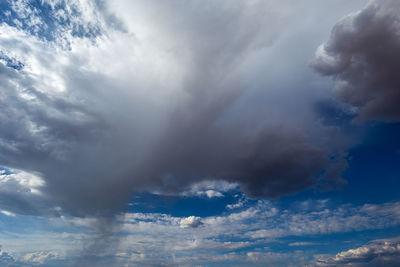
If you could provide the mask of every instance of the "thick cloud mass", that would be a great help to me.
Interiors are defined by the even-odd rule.
[[[0,165],[38,175],[43,179],[42,196],[55,206],[75,215],[96,214],[104,212],[124,203],[133,191],[149,191],[170,194],[180,193],[195,183],[205,180],[224,180],[238,183],[248,195],[274,198],[301,190],[313,185],[325,175],[330,184],[340,183],[339,175],[345,164],[330,161],[332,148],[326,141],[312,140],[311,136],[323,136],[328,140],[335,131],[316,122],[305,106],[309,101],[306,93],[299,107],[286,102],[285,97],[273,98],[280,93],[279,88],[262,84],[266,71],[262,67],[268,57],[268,50],[292,21],[296,13],[288,1],[253,1],[249,2],[213,1],[175,1],[168,3],[161,1],[103,1],[101,5],[91,1],[7,1],[9,10],[2,15],[0,42]],[[229,112],[243,94],[255,86],[262,87],[267,104],[274,102],[270,107],[266,104],[262,114],[249,103],[242,103],[243,109],[257,115],[255,119],[241,113],[234,116]],[[289,104],[296,112],[288,117],[286,108]],[[21,212],[17,209],[7,205],[8,211]]]
[[[329,40],[319,48],[311,65],[322,74],[335,77],[336,81],[334,92],[338,98],[354,106],[359,108],[359,120],[373,120],[400,121],[400,81],[399,75],[400,65],[400,2],[395,0],[375,0],[360,11],[346,17],[336,24],[333,29]]]
[[[207,177],[213,177],[240,183],[243,190],[251,196],[266,197],[277,197],[283,194],[292,193],[305,188],[315,183],[315,176],[324,170],[328,163],[327,151],[318,148],[311,144],[297,131],[280,127],[267,129],[255,135],[244,136],[239,129],[216,129],[209,125],[204,125],[197,129],[198,124],[194,124],[192,129],[186,129],[184,121],[180,126],[176,125],[170,139],[164,142],[157,156],[151,158],[153,167],[147,177],[152,177],[154,188],[161,184],[164,190],[181,190],[185,184]]]

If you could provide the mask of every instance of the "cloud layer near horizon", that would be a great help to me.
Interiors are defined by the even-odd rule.
[[[318,255],[321,249],[327,249],[330,242],[345,245],[343,238],[335,239],[339,236],[351,238],[356,233],[364,234],[378,229],[392,229],[399,226],[400,218],[400,202],[394,202],[356,206],[348,203],[337,206],[327,200],[308,200],[296,203],[291,208],[282,208],[273,201],[261,201],[246,202],[243,206],[232,209],[227,208],[225,213],[216,216],[198,217],[179,217],[163,213],[151,213],[129,212],[120,215],[114,223],[118,226],[113,229],[107,241],[112,244],[119,240],[118,246],[108,246],[106,250],[94,251],[81,261],[81,265],[114,266],[150,266],[154,265],[191,266],[194,262],[200,266],[206,266],[233,263],[239,266],[264,266],[272,263],[277,266],[337,266],[345,265],[378,266],[398,262],[399,250],[399,239],[373,241],[357,249],[358,240],[349,244],[355,249],[332,255]],[[80,248],[89,246],[88,241],[94,232],[92,226],[96,218],[61,217],[44,219],[28,216],[0,214],[5,224],[10,225],[20,220],[26,220],[27,233],[21,233],[19,229],[9,229],[9,233],[0,233],[3,246],[0,256],[0,262],[14,262],[16,266],[32,265],[39,262],[52,266],[70,266],[80,258]],[[105,244],[101,237],[95,240],[100,246]],[[38,229],[36,225],[39,220],[42,226]],[[324,241],[315,242],[321,237],[325,237]]]
[[[313,264],[307,266],[318,266],[325,267],[344,266],[367,267],[392,266],[398,266],[400,263],[400,242],[398,237],[396,238],[380,240],[373,240],[368,244],[364,246],[346,251],[341,252],[333,257],[322,255],[315,257],[317,258]]]

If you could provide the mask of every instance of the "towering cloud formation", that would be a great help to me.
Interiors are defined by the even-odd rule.
[[[1,17],[5,23],[0,25],[0,105],[0,165],[34,174],[44,180],[40,190],[40,200],[47,200],[57,208],[74,215],[99,214],[124,203],[133,191],[149,191],[172,194],[181,192],[193,183],[205,180],[223,180],[237,182],[248,195],[274,198],[304,189],[315,184],[325,176],[333,184],[341,182],[339,175],[344,165],[340,162],[331,162],[332,149],[330,143],[310,136],[331,137],[333,130],[317,123],[309,111],[312,105],[303,104],[310,102],[304,88],[296,88],[302,104],[297,106],[274,86],[265,84],[263,63],[268,57],[268,49],[295,16],[293,8],[285,1],[253,1],[247,2],[217,1],[175,1],[167,3],[162,1],[103,1],[101,6],[98,1],[20,1],[2,4],[7,11]],[[251,102],[241,101],[241,110],[258,115],[253,118],[232,110],[243,94],[255,86],[262,88],[265,101],[263,115]],[[7,203],[7,210],[21,213],[21,207],[13,209],[7,196],[3,196],[1,205]],[[295,110],[295,114],[287,115],[288,106]],[[30,192],[23,199],[31,199]]]
[[[400,2],[395,0],[376,0],[371,2],[365,8],[342,19],[333,29],[329,40],[318,49],[315,59],[311,64],[316,70],[323,74],[335,77],[336,83],[334,90],[335,95],[344,102],[359,108],[359,120],[368,120],[400,121],[400,80],[399,72],[400,68],[400,25]]]

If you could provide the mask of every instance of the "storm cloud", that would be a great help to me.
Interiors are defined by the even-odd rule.
[[[400,69],[400,28],[399,24],[400,16],[400,2],[393,0],[376,0],[370,2],[364,9],[346,16],[336,24],[332,30],[329,40],[318,48],[314,59],[311,63],[312,67],[322,74],[334,77],[336,84],[334,88],[334,93],[337,98],[359,109],[358,120],[379,120],[396,122],[400,120],[400,79],[398,74]]]
[[[312,99],[303,87],[299,106],[291,106],[295,114],[287,114],[287,108],[292,102],[278,86],[264,84],[263,78],[266,72],[263,68],[269,56],[269,50],[298,15],[288,1],[260,1],[231,3],[231,1],[181,2],[116,1],[97,4],[91,1],[41,1],[47,13],[39,12],[37,2],[15,1],[1,26],[0,45],[1,106],[0,135],[0,166],[35,174],[43,180],[40,195],[58,209],[76,216],[107,214],[117,206],[121,207],[128,201],[132,192],[148,191],[163,194],[180,194],[193,184],[203,181],[222,180],[238,183],[243,191],[250,196],[274,198],[299,191],[322,182],[342,185],[341,172],[347,167],[342,161],[332,160],[333,155],[341,157],[341,148],[334,148],[328,137],[338,135],[337,129],[320,124],[309,111]],[[247,114],[233,111],[244,94],[255,87],[262,91],[266,102],[255,107],[243,101],[239,110],[257,115],[250,119]],[[51,36],[45,36],[34,27],[51,27]],[[7,204],[7,211],[21,212],[19,208]],[[64,21],[73,14],[76,19]],[[312,137],[324,135],[324,140]],[[7,16],[16,16],[13,21]],[[95,30],[89,25],[97,25]]]

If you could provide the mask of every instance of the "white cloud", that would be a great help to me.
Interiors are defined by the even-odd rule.
[[[395,238],[391,239],[376,240],[372,241],[367,245],[357,248],[341,252],[332,257],[324,255],[316,256],[316,259],[312,266],[356,266],[360,267],[363,266],[367,267],[380,266],[396,266],[400,265],[400,238]]]
[[[202,197],[206,196],[208,198],[223,197],[224,195],[223,193],[235,190],[239,190],[239,185],[236,183],[232,183],[224,181],[219,181],[205,180],[207,181],[203,181],[196,183],[192,184],[189,188],[181,193],[181,195],[186,196],[195,196]]]
[[[57,208],[53,206],[53,203],[49,202],[45,195],[43,193],[43,189],[46,185],[40,174],[34,173],[29,173],[24,171],[13,169],[4,169],[0,168],[0,209],[3,214],[10,216],[17,214],[49,215],[57,215]]]
[[[247,198],[243,196],[241,196],[237,203],[233,204],[229,204],[225,207],[230,210],[240,208],[242,208],[247,201]]]
[[[0,213],[2,213],[7,216],[14,216],[17,214],[8,211],[2,210],[0,210]]]
[[[42,264],[46,262],[47,261],[56,259],[59,257],[57,253],[55,252],[51,252],[40,251],[42,252],[29,253],[24,256],[23,259],[24,262],[32,264]]]
[[[39,189],[45,185],[44,180],[40,176],[22,171],[11,169],[4,169],[0,171],[0,183],[2,184],[1,188],[4,190],[10,190],[26,192],[31,192],[32,194],[41,195],[42,193]],[[7,188],[7,185],[13,184],[17,187],[15,188]]]
[[[118,249],[110,248],[106,252],[102,250],[98,257],[116,257],[121,264],[132,259],[137,264],[147,265],[156,264],[166,263],[177,264],[184,266],[198,259],[202,262],[225,262],[232,259],[244,262],[268,262],[268,259],[283,260],[286,256],[289,262],[293,256],[302,262],[304,259],[299,255],[277,253],[268,248],[271,242],[285,242],[286,237],[304,237],[317,234],[321,235],[378,229],[399,225],[400,217],[400,203],[396,202],[376,205],[371,204],[359,206],[343,205],[335,208],[319,207],[320,201],[315,200],[315,204],[310,203],[309,208],[305,210],[294,209],[290,210],[280,209],[271,202],[263,201],[249,205],[245,210],[233,211],[219,216],[199,217],[194,216],[180,217],[159,213],[127,213],[118,217],[117,221],[108,238],[108,242],[118,244]],[[73,259],[79,256],[81,246],[87,247],[88,241],[97,239],[97,233],[93,227],[96,223],[94,218],[83,218],[59,217],[49,219],[52,226],[58,229],[71,229],[60,233],[48,233],[44,232],[27,234],[0,235],[0,242],[19,259],[31,254],[39,259],[46,256],[40,252],[50,251],[57,255],[59,260],[66,259],[66,252],[70,253],[67,258]],[[322,243],[314,242],[297,241],[286,244],[292,247],[301,247],[317,245]],[[167,257],[174,254],[173,259]],[[21,218],[16,214],[15,219]],[[17,236],[17,240],[11,236]],[[246,248],[245,252],[241,251]]]
[[[189,216],[189,217],[181,219],[179,223],[181,228],[196,228],[202,225],[203,224],[201,220],[201,218],[193,216]]]

